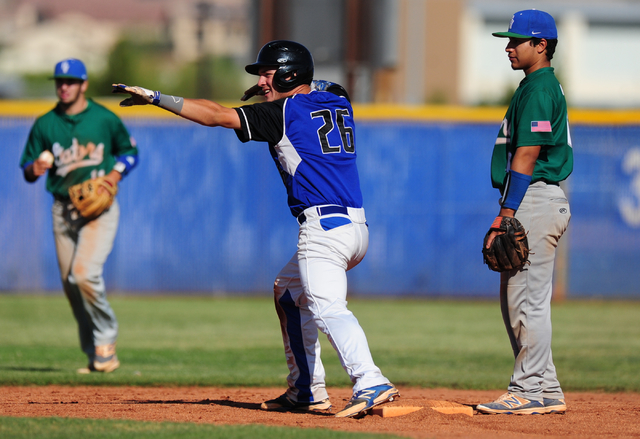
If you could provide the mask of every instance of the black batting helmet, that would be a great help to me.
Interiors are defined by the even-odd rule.
[[[312,56],[308,49],[300,43],[286,40],[275,40],[264,45],[259,52],[255,63],[247,65],[244,69],[249,73],[255,75],[259,75],[259,69],[263,67],[271,67],[276,69],[273,80],[273,84],[278,92],[286,92],[292,90],[302,84],[310,84],[313,79],[314,69],[314,64]]]

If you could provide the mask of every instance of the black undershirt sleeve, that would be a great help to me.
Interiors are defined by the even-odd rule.
[[[284,118],[283,111],[286,98],[274,101],[258,103],[235,108],[239,116],[241,123],[241,129],[235,131],[238,138],[241,142],[256,141],[267,142],[271,144],[278,144],[284,135]]]

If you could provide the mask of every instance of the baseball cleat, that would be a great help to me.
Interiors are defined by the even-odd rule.
[[[107,361],[101,362],[103,361],[94,360],[93,365],[95,371],[99,372],[110,373],[120,367],[120,363],[116,355],[113,355],[113,357]]]
[[[101,372],[108,373],[113,371],[119,367],[120,363],[118,360],[115,349],[115,343],[104,345],[95,347],[95,357],[93,363],[93,365],[96,371]]]
[[[89,374],[93,372],[97,372],[110,373],[119,368],[120,364],[119,360],[115,357],[106,362],[95,362],[90,363],[87,367],[77,369],[76,372],[79,374]]]
[[[266,401],[261,404],[261,409],[269,411],[294,412],[322,412],[329,411],[332,406],[328,398],[317,402],[300,402],[294,401],[288,397],[286,393],[279,397],[271,400]]]
[[[385,402],[393,401],[394,397],[400,397],[399,392],[392,384],[388,383],[388,384],[376,386],[361,390],[353,395],[346,407],[335,415],[335,417],[355,417],[364,416],[366,411]]]
[[[532,401],[515,395],[511,393],[507,392],[491,403],[481,404],[476,406],[477,411],[484,414],[517,414],[521,415],[542,414],[547,413],[546,409],[543,403],[538,401]]]
[[[544,413],[553,414],[562,414],[566,412],[566,404],[564,399],[557,399],[543,398],[543,401],[545,409]]]
[[[83,374],[89,374],[93,372],[98,372],[109,373],[117,369],[120,365],[120,364],[115,351],[115,343],[106,345],[96,346],[95,351],[95,357],[93,361],[90,361],[89,365],[85,368],[78,369],[76,373]]]
[[[77,369],[76,372],[79,374],[89,374],[93,372],[95,372],[95,368],[93,367],[93,363],[88,363],[90,364],[86,367]]]

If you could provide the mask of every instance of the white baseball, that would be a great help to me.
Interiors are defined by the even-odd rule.
[[[48,150],[44,150],[41,154],[40,153],[39,160],[45,161],[48,165],[52,165],[54,161],[54,157],[52,153]]]

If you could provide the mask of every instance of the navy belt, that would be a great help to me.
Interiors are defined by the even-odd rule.
[[[334,205],[329,206],[316,207],[316,211],[318,212],[319,216],[323,216],[331,214],[341,214],[348,215],[348,210],[346,207]],[[301,225],[306,221],[306,217],[303,211],[297,218],[299,224]]]
[[[559,186],[559,182],[556,182],[544,179],[538,179],[534,181],[533,179],[530,184],[531,185],[532,185],[538,182],[543,182],[547,184],[548,185],[552,185]]]

